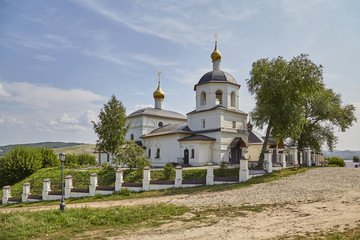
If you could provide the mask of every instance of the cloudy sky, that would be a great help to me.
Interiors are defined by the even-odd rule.
[[[233,75],[240,85],[240,108],[248,113],[255,105],[247,90],[245,82],[249,77],[252,62],[258,59],[282,56],[289,60],[302,53],[307,53],[314,62],[323,65],[326,86],[342,94],[343,103],[357,106],[357,118],[360,114],[359,60],[360,52],[360,1],[327,0],[207,1],[181,1],[177,0],[137,1],[75,0],[71,1],[23,0],[0,0],[0,145],[49,141],[68,141],[95,143],[96,137],[92,129],[91,120],[95,120],[102,106],[114,94],[126,106],[128,114],[137,109],[155,104],[151,95],[157,86],[157,69],[162,71],[162,88],[166,95],[163,107],[185,114],[195,108],[195,98],[193,87],[204,73],[212,69],[210,55],[214,46],[214,33],[218,33],[219,49],[223,56],[221,68]],[[357,122],[347,133],[339,133],[338,150],[360,150],[359,142],[360,126]]]

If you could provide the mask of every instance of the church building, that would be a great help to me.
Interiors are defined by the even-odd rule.
[[[146,150],[146,155],[155,167],[161,167],[170,162],[180,164],[195,166],[203,166],[209,163],[219,164],[223,161],[235,164],[239,163],[240,158],[247,154],[248,139],[247,114],[239,109],[239,92],[240,86],[230,74],[220,70],[220,65],[222,56],[217,47],[217,41],[215,41],[215,48],[211,56],[213,66],[213,70],[204,74],[193,88],[196,93],[196,109],[184,115],[176,112],[163,109],[163,103],[165,95],[160,86],[160,71],[159,78],[158,87],[153,95],[155,102],[155,108],[148,107],[134,112],[127,116],[130,127],[125,139],[132,139]]]

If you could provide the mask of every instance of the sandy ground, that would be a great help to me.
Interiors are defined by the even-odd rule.
[[[194,217],[188,212],[188,216],[182,216],[157,227],[121,231],[118,235],[106,237],[106,233],[102,231],[88,232],[75,236],[76,239],[87,238],[126,239],[170,239],[174,240],[185,239],[266,239],[277,238],[281,236],[306,235],[307,233],[326,232],[333,230],[343,230],[347,228],[353,228],[360,225],[360,169],[350,168],[316,168],[300,174],[269,183],[258,184],[251,187],[222,192],[206,193],[149,198],[104,202],[99,202],[79,204],[68,204],[66,208],[77,207],[104,207],[146,205],[160,203],[168,203],[187,206],[191,208],[201,210],[209,208],[209,206],[222,208],[248,205],[269,204],[271,205],[261,212],[248,212],[244,215],[221,216],[209,215],[206,218],[194,221],[183,221],[186,217],[190,219]],[[52,208],[58,208],[58,206],[24,208],[20,210],[38,210]],[[0,211],[11,211],[11,209],[0,209]]]

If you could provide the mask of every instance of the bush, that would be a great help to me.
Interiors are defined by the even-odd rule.
[[[57,157],[57,156],[53,150],[49,148],[41,148],[40,150],[42,157],[42,167],[44,168],[51,167],[55,167],[61,165],[60,161]]]
[[[167,163],[164,168],[163,171],[164,180],[173,180],[175,177],[175,170],[172,163]]]
[[[324,159],[327,160],[329,165],[336,165],[340,167],[345,167],[345,163],[343,159],[337,157],[333,157],[332,158],[328,158]]]
[[[360,162],[360,158],[358,156],[354,156],[353,158],[353,162]]]
[[[94,155],[86,153],[81,153],[76,156],[77,158],[77,164],[82,165],[97,165],[96,158]]]
[[[43,164],[41,150],[38,148],[29,148],[17,146],[12,149],[4,156],[0,158],[0,187],[7,185],[11,185],[29,176],[36,171],[42,168]]]

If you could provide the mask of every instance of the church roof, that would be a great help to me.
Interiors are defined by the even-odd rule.
[[[193,133],[189,128],[186,123],[182,123],[180,124],[174,124],[166,125],[162,127],[156,129],[149,133],[142,136],[140,137],[143,138],[157,136],[172,134],[179,133],[189,134],[193,134]]]
[[[190,136],[179,139],[178,141],[217,141],[215,140],[217,139],[213,138],[207,136],[195,134],[195,135]]]
[[[246,113],[240,110],[234,110],[223,107],[225,106],[220,105],[216,105],[216,106],[209,109],[202,110],[198,111],[194,110],[186,114],[202,113],[200,112],[203,112],[210,111],[218,109],[226,110],[231,112],[238,113],[246,114]]]
[[[177,119],[185,120],[187,119],[185,115],[172,111],[148,107],[136,111],[128,115],[127,118],[130,118],[142,115],[156,116],[161,117]]]
[[[248,130],[249,133],[248,138],[248,142],[249,144],[254,143],[263,144],[264,140],[265,142],[265,137],[261,135],[262,134],[256,132],[252,130]],[[268,144],[276,144],[275,140],[274,140],[271,138],[269,138]]]
[[[226,82],[231,83],[237,85],[239,85],[236,81],[233,76],[228,73],[225,72],[220,70],[215,70],[208,72],[202,76],[198,83],[195,86],[203,84],[211,82],[218,82],[222,83]]]

